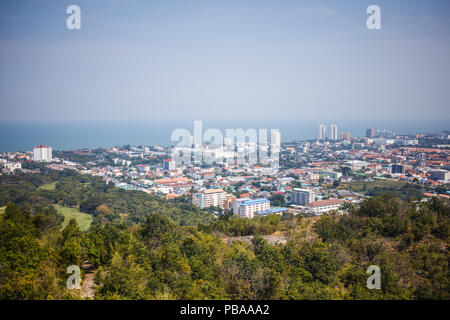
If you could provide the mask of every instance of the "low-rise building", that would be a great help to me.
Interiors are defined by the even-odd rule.
[[[430,170],[430,175],[431,179],[439,181],[444,181],[446,184],[449,180],[450,182],[450,172],[445,170],[432,170],[431,172]]]
[[[289,209],[284,207],[279,207],[275,208],[272,208],[262,211],[257,212],[258,215],[266,215],[275,214],[282,215],[284,213],[289,211]]]
[[[328,212],[335,210],[339,210],[339,209],[343,203],[343,201],[338,199],[329,199],[327,200],[323,200],[311,202],[306,205],[308,209],[309,212],[314,214],[317,215],[321,215]]]
[[[330,170],[323,170],[320,172],[324,175],[328,176],[332,179],[338,179],[342,177],[342,173],[341,172],[337,172]]]
[[[13,172],[18,169],[21,169],[22,167],[20,162],[5,162],[2,164],[4,168],[12,172]]]

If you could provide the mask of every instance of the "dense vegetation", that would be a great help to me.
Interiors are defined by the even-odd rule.
[[[87,162],[94,161],[96,160],[98,155],[101,154],[105,150],[101,149],[94,149],[96,150],[92,150],[64,151],[53,151],[53,157],[58,158],[64,159],[85,165]]]
[[[401,181],[391,180],[376,180],[372,181],[359,181],[347,183],[339,183],[338,186],[334,185],[340,189],[352,190],[356,192],[360,192],[368,196],[378,196],[388,193],[392,194],[395,197],[407,201],[416,200],[420,200],[423,196],[424,187],[420,185]]]
[[[82,212],[94,215],[93,224],[102,224],[109,223],[130,225],[144,222],[146,215],[150,212],[157,212],[181,225],[194,225],[211,221],[213,216],[186,202],[180,201],[169,201],[157,196],[138,191],[127,191],[117,188],[112,184],[106,184],[101,178],[82,175],[70,170],[66,170],[59,172],[42,169],[42,174],[25,173],[5,176],[0,176],[0,208],[10,202],[22,205],[33,205],[37,204],[47,206],[54,204],[77,208]],[[55,188],[51,190],[39,187],[44,186],[53,181],[57,181]]]
[[[281,227],[281,217],[277,215],[259,216],[252,219],[244,219],[232,215],[231,213],[221,215],[219,219],[209,224],[201,224],[198,226],[199,230],[210,233],[215,232],[231,236],[265,235],[271,234],[280,229]]]
[[[320,218],[303,218],[290,215],[261,217],[253,220],[238,219],[225,214],[217,221],[204,221],[198,226],[181,225],[186,208],[182,209],[183,202],[175,202],[171,205],[161,200],[140,198],[142,193],[118,190],[92,178],[63,173],[52,173],[58,180],[55,190],[37,190],[39,185],[50,182],[47,176],[1,177],[0,201],[12,201],[0,217],[0,299],[43,299],[78,298],[80,293],[65,288],[67,266],[89,262],[96,271],[96,299],[450,299],[448,246],[450,227],[449,204],[435,198],[428,202],[406,202],[387,195],[368,198],[359,207],[347,206],[348,215],[327,215]],[[53,208],[54,201],[79,205],[87,212],[94,214],[96,223],[83,233],[73,219],[65,228],[61,228],[62,217]],[[370,264],[381,267],[381,290],[366,288],[367,268]],[[276,232],[288,235],[286,245],[271,245],[262,235]],[[254,235],[250,243],[238,241],[226,242],[219,237],[221,233],[229,235]],[[314,237],[304,238],[304,228],[310,221],[316,221],[313,226]],[[128,198],[144,201],[143,208],[130,204]],[[171,219],[170,210],[178,210],[178,223]],[[29,185],[17,195],[9,189],[17,190],[17,185]],[[120,212],[114,203],[120,200],[124,203]],[[142,210],[143,216],[127,210]],[[150,206],[154,200],[159,206]],[[128,214],[122,220],[121,214]]]

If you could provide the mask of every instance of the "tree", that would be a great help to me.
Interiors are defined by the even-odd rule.
[[[335,179],[333,182],[333,187],[336,188],[339,186],[340,182],[340,180]]]
[[[63,266],[75,265],[79,266],[84,259],[84,252],[82,244],[84,237],[75,219],[71,219],[67,225],[62,232],[61,246],[60,253],[61,258],[61,262]]]
[[[160,246],[164,241],[166,239],[170,238],[174,234],[176,226],[172,222],[165,218],[157,214],[151,213],[147,218],[145,223],[141,226],[140,234],[146,243],[148,247],[152,249]]]
[[[386,193],[379,197],[374,197],[366,199],[362,202],[359,212],[359,215],[371,217],[383,217],[388,215],[392,215],[398,213],[400,209],[400,205],[399,201],[393,198],[391,194]]]
[[[343,176],[350,176],[352,172],[352,169],[349,167],[345,166],[341,166],[341,172]]]
[[[283,194],[274,194],[268,199],[271,203],[272,207],[273,206],[281,207],[285,205],[285,199]]]
[[[301,253],[304,258],[305,265],[305,269],[311,273],[314,278],[320,281],[325,284],[329,283],[335,278],[335,273],[339,267],[337,262],[330,252],[326,244],[316,241],[311,244],[309,243],[304,243],[301,249]]]

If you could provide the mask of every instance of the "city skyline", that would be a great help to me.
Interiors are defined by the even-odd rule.
[[[36,123],[31,122],[19,123],[12,122],[0,125],[0,135],[8,138],[0,140],[0,152],[8,152],[28,150],[42,143],[53,146],[57,150],[65,150],[89,148],[108,147],[119,145],[162,145],[166,146],[176,144],[170,139],[173,129],[181,128],[193,129],[192,122],[186,122],[172,123],[134,123],[130,125],[126,123],[105,124],[89,123],[81,124],[77,123],[68,124]],[[234,122],[230,121],[225,125],[217,122],[205,121],[205,125],[209,128],[217,128],[224,130],[231,127],[247,129],[252,128],[259,129],[263,125],[274,128],[280,128],[281,141],[292,141],[313,140],[318,138],[318,125],[310,122],[301,125],[297,122],[276,122],[252,123],[253,126],[241,121]],[[415,123],[405,126],[397,126],[391,125],[385,129],[387,132],[392,131],[399,135],[445,131],[450,131],[444,122],[442,125],[429,126],[425,123]],[[349,133],[351,137],[364,137],[369,126],[364,122],[355,127],[352,123],[345,123],[337,122],[340,132]],[[328,139],[328,129],[324,138]],[[374,130],[380,127],[374,126]]]

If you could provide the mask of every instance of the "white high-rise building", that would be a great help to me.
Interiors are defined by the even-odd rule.
[[[52,148],[41,144],[33,149],[33,160],[36,161],[44,161],[48,162],[52,161]]]
[[[323,124],[319,124],[318,127],[318,139],[320,140],[324,140],[326,136],[326,126]]]
[[[329,136],[330,140],[338,140],[338,129],[337,125],[333,124],[330,125],[330,129]]]
[[[271,161],[272,159],[271,166],[274,167],[279,167],[279,157],[281,145],[281,138],[280,131],[277,129],[272,129],[271,132],[271,148],[270,146],[271,154]]]
[[[271,132],[271,144],[279,148],[279,147],[281,144],[281,138],[280,131],[277,129],[272,129]]]

